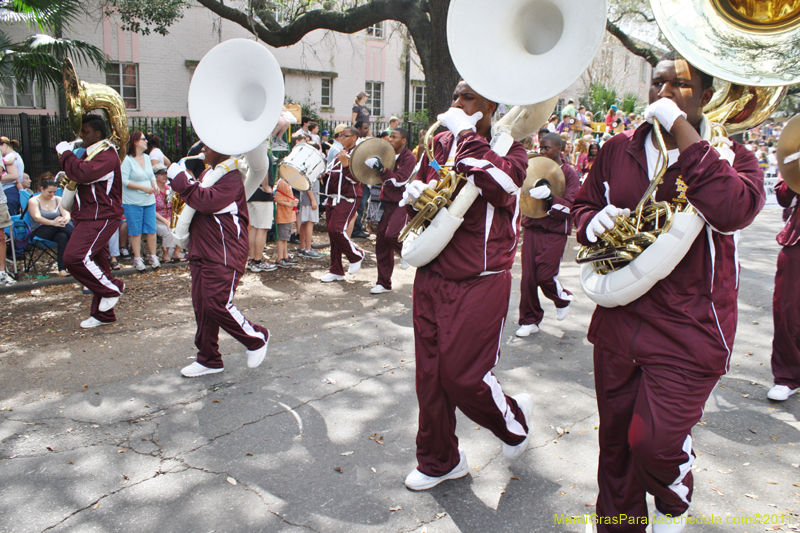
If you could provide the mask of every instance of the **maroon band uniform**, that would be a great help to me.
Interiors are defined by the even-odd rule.
[[[267,341],[269,335],[266,329],[247,320],[232,302],[239,281],[244,272],[249,252],[248,229],[249,218],[246,202],[242,173],[234,168],[221,177],[215,184],[209,187],[201,187],[202,178],[211,169],[206,169],[196,181],[183,171],[171,181],[171,186],[189,206],[196,210],[190,226],[190,238],[188,252],[192,282],[192,301],[197,323],[195,344],[198,349],[197,362],[208,368],[224,368],[218,344],[219,331],[220,327],[251,351],[261,349]]]
[[[330,253],[331,261],[329,272],[336,275],[344,275],[342,257],[343,253],[350,263],[361,261],[364,257],[364,251],[355,244],[347,233],[348,224],[356,215],[363,192],[363,185],[352,176],[349,167],[343,167],[336,156],[328,166],[328,177],[325,187],[325,193],[328,197],[326,205],[326,220],[331,249]]]
[[[800,388],[800,309],[797,304],[800,299],[800,216],[797,209],[798,194],[793,191],[779,178],[775,187],[777,199],[781,206],[790,209],[790,214],[783,229],[777,234],[777,242],[783,247],[780,252],[778,258],[773,299],[774,335],[771,360],[774,384],[787,386],[791,389]]]
[[[117,230],[123,217],[121,172],[119,158],[114,148],[107,148],[89,161],[85,161],[85,156],[92,153],[98,146],[94,145],[85,150],[84,159],[80,159],[70,150],[64,152],[60,158],[61,167],[70,179],[79,183],[71,215],[74,225],[74,230],[65,250],[64,263],[72,276],[93,293],[90,315],[103,323],[116,322],[116,316],[113,308],[101,313],[98,307],[102,298],[111,298],[121,296],[125,284],[112,276],[109,262],[108,241]]]
[[[455,161],[455,169],[480,189],[480,194],[466,213],[463,222],[449,243],[435,260],[416,271],[413,293],[413,315],[416,363],[416,388],[420,412],[417,439],[418,470],[428,476],[439,477],[453,470],[460,461],[456,431],[456,407],[472,420],[491,431],[506,444],[516,446],[525,439],[528,429],[524,415],[514,399],[504,393],[492,370],[499,358],[501,337],[510,297],[512,268],[517,246],[519,222],[518,194],[526,176],[527,152],[520,143],[514,142],[506,157],[502,157],[491,151],[487,140],[475,132],[468,132],[455,141],[452,132],[443,132],[434,139],[434,158],[445,167],[449,160]],[[429,165],[427,156],[423,156],[418,178],[426,183],[440,177]]]
[[[377,284],[387,289],[392,289],[391,278],[394,267],[394,254],[402,256],[402,245],[398,239],[403,229],[410,219],[406,210],[398,208],[406,185],[416,165],[416,159],[410,149],[404,147],[400,154],[396,156],[396,162],[393,170],[388,170],[381,175],[382,183],[380,199],[384,206],[384,211],[376,232],[376,258],[378,269],[378,279]]]
[[[595,381],[600,421],[597,514],[603,517],[647,517],[646,492],[654,495],[657,509],[666,515],[679,516],[690,506],[693,484],[691,469],[694,459],[691,430],[701,417],[704,405],[720,377],[727,372],[736,328],[739,265],[737,247],[739,231],[751,223],[765,203],[762,172],[752,152],[733,142],[734,162],[732,167],[705,141],[698,141],[682,152],[667,170],[655,200],[691,204],[707,223],[677,267],[647,293],[628,305],[612,308],[596,307],[587,336],[594,345]],[[595,214],[608,204],[634,210],[649,184],[645,142],[650,142],[651,125],[645,123],[637,129],[613,137],[602,148],[577,197],[573,211],[579,243],[589,245],[585,231]],[[645,532],[645,525],[624,523],[620,525],[598,524],[598,532]]]
[[[519,313],[519,325],[538,325],[542,321],[544,312],[539,301],[537,288],[541,288],[544,296],[553,301],[557,309],[567,307],[573,299],[572,293],[561,285],[558,279],[562,257],[572,226],[570,211],[580,186],[580,177],[574,168],[562,159],[561,168],[565,177],[565,190],[563,199],[554,195],[546,217],[538,218],[530,218],[523,216],[521,224],[524,229],[524,235],[522,245],[522,268],[521,295]]]

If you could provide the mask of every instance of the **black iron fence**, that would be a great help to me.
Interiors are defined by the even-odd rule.
[[[61,141],[74,138],[67,118],[57,115],[29,115],[21,112],[20,114],[0,114],[0,135],[20,141],[20,153],[25,164],[25,171],[30,177],[32,182],[31,189],[38,191],[38,177],[45,172],[57,173],[60,169],[57,154],[54,147]],[[129,131],[139,131],[158,135],[163,152],[172,161],[176,161],[185,155],[188,150],[198,139],[187,116],[178,117],[128,117]],[[409,148],[416,146],[420,129],[428,128],[426,124],[408,122],[401,124],[410,132]],[[336,126],[341,123],[350,124],[346,121],[324,121],[320,122],[320,130],[327,130],[332,135]],[[372,122],[369,127],[373,136],[388,128],[388,122]],[[300,128],[300,124],[294,124],[289,132],[295,132]]]

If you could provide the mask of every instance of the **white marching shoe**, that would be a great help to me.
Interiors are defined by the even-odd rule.
[[[558,321],[562,321],[566,319],[568,317],[569,311],[569,306],[570,308],[569,304],[568,306],[561,308],[556,308],[556,317]]]
[[[460,460],[457,466],[448,473],[438,477],[434,477],[428,476],[416,469],[409,474],[405,480],[405,484],[408,489],[418,491],[429,489],[447,480],[460,478],[466,476],[469,472],[469,468],[465,452],[459,448]]]
[[[528,432],[525,438],[520,444],[513,446],[503,443],[503,451],[505,456],[510,459],[514,459],[518,457],[526,450],[532,430],[531,423],[531,416],[533,405],[532,398],[526,392],[513,397],[524,415],[526,424],[528,427]]]
[[[783,385],[774,385],[773,387],[767,394],[768,399],[775,401],[784,401],[794,394],[800,389],[792,389],[787,386]]]
[[[325,274],[321,279],[320,277],[320,281],[324,283],[328,283],[336,281],[342,281],[345,279],[343,275],[338,275],[329,272],[329,273]]]
[[[112,298],[103,297],[100,302],[97,309],[101,312],[105,312],[115,307],[119,300],[119,296],[111,297]]]
[[[348,274],[355,275],[360,269],[363,261],[363,257],[362,259],[349,265]]]
[[[388,292],[391,292],[391,289],[388,289],[379,284],[377,284],[372,288],[370,289],[370,293],[373,294],[380,294]]]
[[[518,337],[526,337],[534,333],[538,333],[539,329],[538,325],[534,324],[530,324],[528,325],[523,325],[519,327],[515,334]]]
[[[652,533],[682,533],[686,527],[687,521],[688,511],[679,516],[674,517],[665,515],[656,509],[655,511],[652,529]]]
[[[185,377],[197,377],[205,375],[210,374],[218,373],[224,371],[224,368],[210,368],[203,365],[195,361],[191,364],[185,367],[181,370],[181,374]]]
[[[247,363],[248,368],[255,368],[259,366],[263,361],[267,353],[269,341],[271,336],[268,330],[267,332],[267,338],[265,343],[263,347],[252,351],[248,350],[247,353],[248,358]]]
[[[106,325],[112,324],[114,322],[103,322],[91,316],[89,318],[81,322],[80,325],[82,328],[87,329],[96,327]]]

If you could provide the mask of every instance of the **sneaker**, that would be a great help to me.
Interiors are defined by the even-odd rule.
[[[452,479],[457,479],[466,476],[469,472],[469,467],[467,461],[466,454],[459,448],[460,460],[457,466],[447,474],[437,477],[428,476],[416,469],[409,474],[405,480],[405,484],[408,489],[418,491],[430,489],[444,481]]]
[[[141,257],[134,257],[133,260],[133,265],[136,270],[140,272],[142,272],[146,271],[146,267]]]
[[[282,268],[292,268],[294,265],[286,259],[281,259],[276,262],[277,267]]]
[[[355,239],[368,239],[370,235],[370,234],[363,231],[359,232],[355,232],[352,234],[352,238]]]
[[[534,333],[538,333],[539,329],[538,325],[534,324],[527,325],[521,325],[515,334],[518,337],[526,337]]]
[[[293,254],[288,254],[288,258],[285,260],[289,263],[293,265],[297,265],[298,263],[298,261],[295,255]]]
[[[248,368],[255,368],[259,366],[263,361],[267,353],[270,336],[269,331],[267,331],[267,338],[265,343],[263,347],[253,351],[248,350],[247,353],[248,358],[247,363]]]
[[[775,385],[767,394],[768,399],[776,401],[783,401],[787,400],[790,396],[796,393],[799,389],[792,389],[787,386],[783,385]]]
[[[656,509],[654,515],[654,519],[652,523],[652,533],[679,533],[683,532],[688,522],[687,521],[688,511],[681,515],[673,517],[662,513]]]
[[[363,259],[363,256],[362,259],[349,265],[348,274],[354,275],[355,274],[360,270]]]
[[[370,291],[371,294],[380,294],[388,292],[391,292],[391,289],[388,289],[383,286],[379,284],[376,284]]]
[[[97,327],[99,326],[112,324],[114,322],[103,322],[95,318],[90,316],[89,318],[81,322],[80,325],[82,328],[87,329]]]
[[[568,317],[569,311],[569,305],[565,306],[567,307],[560,308],[556,308],[556,317],[558,321],[562,321],[566,319]]]
[[[517,403],[525,418],[526,424],[528,427],[528,433],[525,438],[520,444],[513,446],[503,443],[503,451],[505,456],[510,459],[514,459],[518,457],[526,450],[532,429],[531,426],[531,415],[533,404],[531,397],[527,394],[523,393],[515,396],[512,398],[517,401]]]
[[[6,271],[2,271],[1,273],[0,271],[0,285],[8,285],[16,283],[16,282]]]
[[[151,255],[149,261],[150,265],[154,270],[160,268],[161,264],[157,256],[155,255]]]
[[[255,272],[260,272],[255,265],[256,265],[255,261],[251,260],[253,259],[248,259],[247,261],[246,268],[248,271]]]
[[[105,312],[115,307],[119,300],[119,296],[109,298],[105,297],[101,298],[98,308],[99,312]]]
[[[402,270],[406,270],[407,269],[411,266],[406,260],[401,258],[401,262],[400,265]]]
[[[320,281],[324,283],[329,283],[335,281],[342,281],[345,279],[343,275],[338,275],[329,272],[329,273],[325,274],[321,279],[320,277]]]
[[[128,249],[126,248],[121,248],[120,251],[121,257],[124,259],[130,259],[131,255]]]
[[[318,259],[324,257],[323,254],[320,253],[313,249],[312,249],[305,251],[305,257],[312,259]]]
[[[255,268],[258,269],[253,271],[258,272],[270,272],[278,269],[278,267],[274,264],[269,263],[263,260],[255,264]]]
[[[222,372],[225,368],[210,368],[203,365],[195,361],[191,364],[185,367],[181,370],[181,374],[185,377],[195,377]]]

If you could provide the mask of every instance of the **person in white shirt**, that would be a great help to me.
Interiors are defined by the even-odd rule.
[[[161,164],[167,167],[171,164],[171,162],[161,149],[160,138],[152,133],[145,134],[149,149],[148,154],[151,161],[151,165]]]

